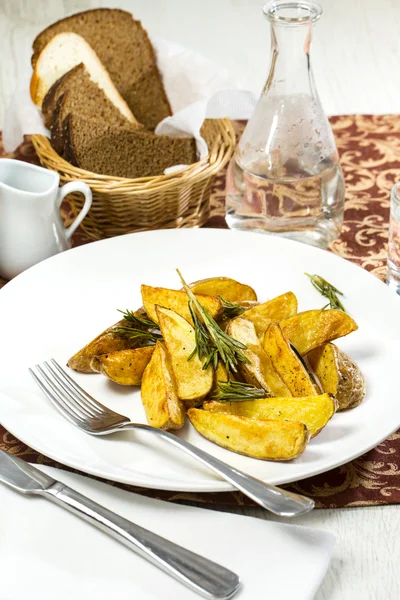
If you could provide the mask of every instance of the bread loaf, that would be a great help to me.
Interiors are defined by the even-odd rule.
[[[120,111],[109,99],[105,94],[91,79],[84,65],[80,64],[64,75],[50,88],[43,101],[42,110],[46,126],[50,128],[51,134],[51,143],[58,154],[63,157],[65,140],[65,134],[64,121],[70,112],[74,112],[91,121],[100,119],[104,120],[104,125],[115,130],[122,128],[134,129],[141,127],[136,121],[133,123],[123,116]]]
[[[104,92],[110,101],[120,110],[121,114],[131,122],[135,123],[136,119],[116,88],[108,73],[93,50],[84,38],[74,33],[61,33],[52,38],[39,55],[31,80],[30,90],[32,99],[37,106],[42,107],[43,101],[49,89],[76,65],[83,63],[90,77]],[[45,123],[49,121],[47,111],[48,107],[44,106],[43,111]]]
[[[120,126],[138,128],[144,127],[135,121],[133,122],[129,120],[124,116],[116,105],[106,96],[104,92],[91,78],[84,64],[81,63],[69,71],[53,84],[44,98],[42,108],[45,124],[50,124],[52,121],[53,113],[58,101],[61,96],[69,96],[69,102],[65,107],[65,111],[61,118],[64,118],[72,108],[79,108],[79,111],[89,117],[94,116],[103,118],[109,122],[110,126]]]
[[[43,105],[50,120],[51,142],[57,153],[76,166],[99,174],[131,178],[161,175],[165,169],[177,164],[191,164],[197,159],[194,138],[174,138],[167,136],[157,136],[143,127],[127,120],[99,87],[92,81],[83,64],[75,67],[52,86],[43,101]]]
[[[38,65],[38,73],[46,72],[46,68],[40,65],[40,54],[51,40],[60,33],[72,32],[83,37],[94,51],[107,71],[120,94],[137,120],[150,130],[154,130],[157,124],[166,117],[171,115],[171,109],[162,82],[151,43],[146,32],[139,21],[135,20],[130,13],[117,9],[97,9],[79,13],[61,20],[46,29],[35,38],[33,46],[32,64],[35,70]]]
[[[66,121],[66,141],[64,155],[69,162],[81,168],[98,174],[129,178],[151,177],[163,174],[165,169],[174,165],[193,163],[196,159],[195,141],[191,138],[172,138],[168,136],[157,136],[153,133],[146,130],[121,130],[116,132],[111,129],[104,129],[100,123],[93,123],[71,112]]]

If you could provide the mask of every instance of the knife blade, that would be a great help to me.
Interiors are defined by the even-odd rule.
[[[209,600],[228,600],[234,596],[241,586],[239,577],[232,571],[216,563],[139,526],[102,506],[71,488],[56,480],[19,458],[0,449],[0,481],[15,490],[24,494],[40,495],[69,511],[109,535],[152,563],[180,582]]]
[[[15,490],[25,494],[41,494],[57,482],[49,476],[38,469],[32,466],[23,460],[0,449],[0,482],[4,483]]]

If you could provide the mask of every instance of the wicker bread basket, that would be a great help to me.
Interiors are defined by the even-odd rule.
[[[32,135],[32,141],[41,163],[44,167],[57,171],[63,184],[73,180],[81,180],[91,187],[93,195],[92,206],[81,227],[90,238],[100,239],[137,231],[156,229],[202,226],[209,217],[209,203],[211,187],[215,175],[226,165],[232,154],[235,143],[235,135],[230,119],[214,119],[204,121],[201,133],[208,145],[209,153],[207,157],[178,172],[154,177],[131,179],[99,175],[73,166],[60,157],[51,146],[49,139],[41,135]],[[67,197],[72,210],[76,215],[81,210],[84,200],[82,194],[74,193]]]

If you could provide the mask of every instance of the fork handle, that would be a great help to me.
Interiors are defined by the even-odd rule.
[[[227,600],[233,596],[240,587],[240,581],[236,574],[222,566],[190,551],[152,532],[141,527],[109,510],[64,484],[57,482],[45,490],[43,495],[48,499],[65,508],[71,512],[122,543],[194,591],[209,599],[216,599]]]
[[[129,423],[121,428],[126,429],[144,429],[162,437],[173,445],[182,449],[191,456],[198,460],[264,508],[276,515],[286,517],[294,517],[308,512],[314,508],[315,503],[312,499],[288,491],[266,483],[230,466],[222,461],[209,454],[178,437],[166,431],[146,425]]]

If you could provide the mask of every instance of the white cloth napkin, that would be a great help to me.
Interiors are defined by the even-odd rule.
[[[217,118],[248,119],[253,112],[257,98],[252,92],[241,89],[238,81],[216,63],[173,42],[160,38],[153,38],[152,43],[156,51],[158,65],[162,74],[165,87],[174,115],[163,120],[158,126],[155,133],[180,137],[190,135],[196,138],[198,155],[201,160],[208,152],[206,141],[200,136],[200,128],[205,118]],[[21,143],[24,134],[40,134],[49,136],[49,132],[44,126],[41,114],[30,98],[29,85],[32,71],[28,64],[17,83],[13,97],[6,112],[3,127],[3,142],[6,152],[11,152]]]
[[[1,598],[12,600],[27,598],[34,600],[67,600],[85,598],[129,600],[158,600],[172,598],[176,600],[199,600],[197,595],[122,545],[65,510],[43,499],[25,497],[0,484],[0,546]],[[334,544],[333,534],[305,527],[279,524],[253,518],[169,503],[147,498],[115,488],[88,478],[41,465],[42,470],[134,522],[211,559],[236,572],[242,579],[242,590],[234,597],[240,600],[312,600],[328,568]]]

